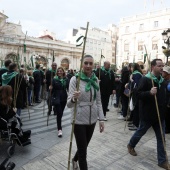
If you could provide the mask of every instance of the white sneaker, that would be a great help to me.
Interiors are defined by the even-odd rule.
[[[58,133],[58,137],[62,137],[62,130],[59,130]]]
[[[104,121],[107,121],[107,119],[108,118],[104,117]]]
[[[124,118],[123,115],[120,115],[117,119],[122,120],[126,119]]]

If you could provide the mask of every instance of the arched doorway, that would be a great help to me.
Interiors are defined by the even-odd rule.
[[[69,60],[67,59],[63,59],[61,62],[61,66],[66,70],[70,69],[69,68]]]
[[[125,61],[122,63],[122,68],[129,65],[129,62]]]
[[[16,61],[17,57],[17,54],[13,53],[9,53],[5,58],[5,60],[8,59],[12,60],[13,62]],[[18,60],[20,60],[19,58]]]
[[[47,66],[47,60],[44,56],[38,55],[36,55],[35,58],[35,64],[39,64],[45,66]]]

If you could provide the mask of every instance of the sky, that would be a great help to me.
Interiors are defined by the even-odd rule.
[[[73,28],[86,27],[88,20],[90,23],[90,27],[96,27],[102,29],[107,29],[108,24],[114,24],[118,25],[121,18],[143,13],[155,10],[166,8],[170,8],[170,0],[28,0],[30,1],[22,0],[0,0],[0,12],[4,11],[4,14],[8,16],[8,22],[20,23],[22,25],[22,29],[25,34],[27,30],[27,35],[30,36],[38,37],[40,32],[44,30],[47,30],[55,33],[57,39],[61,40],[65,40],[68,34]]]

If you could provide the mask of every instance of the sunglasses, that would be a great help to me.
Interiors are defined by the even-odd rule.
[[[84,62],[85,65],[88,65],[88,63],[91,67],[93,64],[93,62]]]

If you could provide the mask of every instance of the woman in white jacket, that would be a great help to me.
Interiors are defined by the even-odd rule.
[[[87,152],[87,147],[90,141],[93,134],[96,123],[98,118],[99,118],[99,124],[100,132],[103,132],[104,128],[104,121],[103,123],[104,118],[101,101],[99,82],[97,78],[93,72],[92,71],[94,63],[93,57],[89,55],[85,55],[83,59],[83,70],[80,75],[80,86],[79,91],[76,91],[77,84],[78,74],[70,79],[69,92],[67,102],[67,106],[72,109],[72,117],[73,119],[75,99],[76,101],[77,99],[77,110],[75,122],[74,133],[76,141],[77,147],[77,151],[73,159],[72,160],[73,165],[73,169],[77,169],[77,160],[79,163],[80,170],[87,170],[87,162],[86,158]]]

